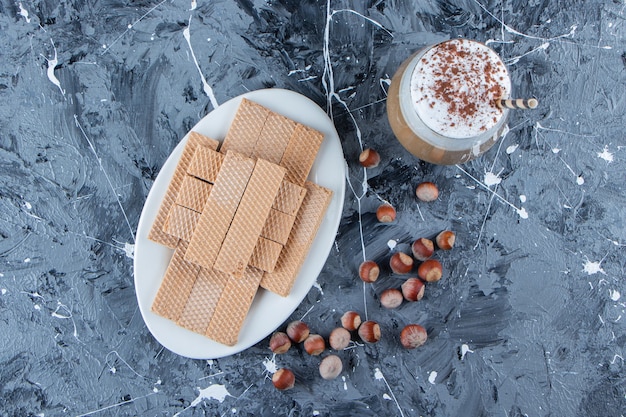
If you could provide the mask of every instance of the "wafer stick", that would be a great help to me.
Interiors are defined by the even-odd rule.
[[[306,188],[300,186],[284,179],[283,181],[272,206],[273,208],[284,213],[295,216],[299,209],[306,193]]]
[[[273,272],[282,251],[284,245],[262,237],[259,237],[249,261],[249,265],[267,272]]]
[[[214,268],[236,277],[242,277],[267,218],[274,200],[285,174],[285,169],[262,159],[258,159],[249,181],[214,264]]]
[[[226,155],[221,168],[199,220],[185,256],[186,260],[207,268],[212,269],[218,254],[244,192],[255,165],[254,161],[230,150]]]
[[[280,165],[287,169],[286,179],[296,184],[301,185],[305,182],[324,138],[322,133],[306,126],[298,124],[281,159]]]
[[[271,209],[266,221],[261,232],[261,236],[265,238],[281,244],[282,245],[286,244],[288,238],[295,220],[295,216],[287,214],[275,209]]]
[[[266,272],[261,282],[261,286],[266,289],[282,296],[286,296],[290,293],[296,278],[311,246],[332,197],[332,191],[311,182],[305,182],[307,192],[297,216],[287,243],[283,249],[273,272]]]
[[[219,142],[196,132],[190,132],[188,140],[184,148],[181,156],[160,206],[151,229],[148,235],[148,239],[173,249],[177,247],[178,238],[169,235],[163,231],[163,227],[167,218],[170,208],[175,201],[180,187],[183,181],[187,167],[191,160],[197,146],[205,146],[215,150],[219,146]]]
[[[538,101],[533,98],[529,99],[500,99],[496,101],[496,105],[500,108],[517,109],[535,109],[538,105]]]
[[[211,190],[212,184],[186,174],[176,199],[176,204],[188,208],[197,212],[201,213],[207,200]]]
[[[180,316],[177,322],[179,325],[197,333],[204,334],[206,330],[219,300],[230,278],[227,274],[222,273],[219,271],[201,268],[187,300],[183,304],[183,308]]]
[[[164,225],[164,231],[170,235],[178,238],[186,242],[190,241],[194,233],[194,231],[200,217],[200,213],[182,206],[174,204],[170,209],[168,216]]]
[[[249,157],[253,155],[256,143],[259,137],[262,128],[269,114],[269,109],[244,98],[241,102],[231,125],[221,146],[220,152],[225,153],[230,150],[235,151],[245,156]]]
[[[187,173],[192,176],[199,178],[210,183],[214,183],[216,179],[225,155],[207,147],[198,146],[195,151],[192,159],[187,169]]]
[[[231,277],[228,282],[216,306],[206,331],[206,336],[220,343],[231,346],[237,343],[238,337],[244,321],[247,315],[255,295],[258,290],[259,284],[264,272],[254,268],[248,267],[242,278]]]
[[[177,321],[183,310],[200,269],[201,268],[184,260],[184,255],[187,248],[187,243],[183,242],[179,242],[166,271],[162,282],[151,307],[152,311],[161,316],[174,321]]]
[[[296,122],[274,112],[270,112],[261,131],[260,135],[257,141],[254,149],[253,156],[260,159],[264,159],[275,164],[279,164],[286,148],[295,130],[297,124]]]

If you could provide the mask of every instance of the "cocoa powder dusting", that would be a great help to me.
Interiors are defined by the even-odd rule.
[[[502,114],[501,110],[495,105],[495,101],[508,93],[508,87],[505,67],[499,62],[499,58],[483,45],[483,50],[476,51],[476,45],[471,50],[469,41],[455,40],[440,44],[436,56],[432,57],[423,56],[421,63],[425,71],[430,72],[430,76],[424,74],[420,79],[425,85],[419,86],[419,91],[430,92],[428,100],[423,102],[428,108],[441,111],[438,123],[445,122],[443,127],[460,129],[464,126],[476,129],[481,132],[487,130],[497,123]],[[418,106],[424,96],[416,98]]]

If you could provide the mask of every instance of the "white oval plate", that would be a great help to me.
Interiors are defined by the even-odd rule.
[[[321,108],[311,100],[295,92],[281,89],[265,89],[247,93],[232,99],[213,110],[191,129],[219,141],[224,138],[242,98],[247,98],[289,118],[318,130],[326,135],[309,176],[310,180],[333,191],[332,200],[316,237],[289,296],[285,297],[260,289],[255,298],[241,331],[238,343],[232,347],[221,344],[183,328],[151,311],[151,306],[162,280],[173,251],[147,239],[149,231],[188,137],[184,137],[165,162],[148,195],[138,225],[134,255],[134,281],[140,311],[150,332],[163,346],[175,353],[186,357],[200,359],[215,359],[237,353],[255,344],[272,332],[291,315],[311,288],[324,265],[334,241],[341,217],[345,191],[345,176],[347,168],[338,135],[332,122]]]

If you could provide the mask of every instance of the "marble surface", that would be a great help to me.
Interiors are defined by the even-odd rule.
[[[626,178],[626,6],[623,0],[588,1],[452,0],[427,2],[393,1],[230,1],[0,1],[0,321],[0,416],[199,415],[384,416],[620,416],[626,414],[625,182]],[[221,103],[244,92],[269,87],[292,89],[316,101],[334,120],[349,168],[342,220],[334,246],[318,280],[290,319],[304,318],[316,332],[327,336],[348,308],[381,323],[383,338],[375,346],[356,341],[340,353],[345,369],[337,380],[325,381],[318,376],[318,360],[297,347],[275,358],[268,349],[268,338],[239,354],[215,360],[192,360],[171,353],[154,340],[139,313],[133,282],[133,252],[137,225],[147,193],[168,155],[190,127]],[[459,166],[436,166],[418,161],[395,142],[385,115],[385,99],[391,76],[404,59],[423,45],[460,36],[486,42],[504,58],[519,96],[537,96],[540,108],[511,115],[508,133],[481,159]],[[363,284],[356,275],[363,257],[386,263],[392,251],[405,250],[413,239],[449,228],[457,232],[457,247],[438,256],[445,268],[443,280],[428,286],[424,300],[385,311],[377,299],[383,289],[403,282],[386,268],[375,285]],[[398,343],[398,333],[406,323],[420,323],[429,331],[427,344],[409,352]],[[270,381],[274,369],[289,366],[298,377],[294,390],[277,392]],[[442,191],[436,203],[417,203],[413,188],[422,180],[434,181]],[[355,162],[362,147],[375,147],[383,156],[380,167],[365,171]],[[382,200],[398,208],[398,219],[390,225],[378,224],[373,213]]]

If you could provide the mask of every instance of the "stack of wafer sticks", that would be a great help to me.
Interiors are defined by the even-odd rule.
[[[306,180],[324,137],[322,133],[280,115],[244,98],[222,143],[195,132],[191,132],[149,234],[149,239],[175,250],[152,306],[154,312],[188,329],[225,345],[236,345],[242,326],[259,286],[285,297],[289,294],[321,223],[332,196],[332,191]]]

